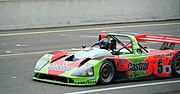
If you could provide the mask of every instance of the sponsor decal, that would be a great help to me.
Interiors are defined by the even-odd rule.
[[[170,53],[165,55],[167,56],[165,57],[171,57],[173,55]]]
[[[155,55],[155,58],[165,58],[165,55]]]
[[[98,82],[96,81],[86,80],[88,81],[85,81],[75,82],[75,84],[93,84]]]
[[[163,72],[161,73],[166,74],[170,74],[171,72],[171,65],[166,65],[168,66],[163,66]]]
[[[127,62],[126,61],[125,59],[121,59],[118,63],[118,64],[123,63]]]
[[[158,73],[163,74],[167,74],[171,73],[171,65],[163,65],[163,63],[162,59],[159,59],[158,64]],[[170,60],[169,62],[171,62]]]
[[[53,65],[49,66],[48,69],[50,70],[63,71],[69,71],[74,68],[66,65],[61,65],[63,66],[56,64]]]
[[[128,71],[136,71],[143,70],[147,70],[149,65],[149,61],[148,63],[142,62],[136,64],[132,63],[129,63],[128,67]]]

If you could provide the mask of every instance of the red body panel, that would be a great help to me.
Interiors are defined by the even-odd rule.
[[[52,54],[54,55],[51,60],[52,61],[56,60],[56,59],[64,56],[69,54],[69,52],[56,51],[55,50]]]
[[[176,53],[180,52],[180,50],[157,50],[151,49],[149,54],[148,57],[142,62],[149,63],[148,69],[143,71],[147,73],[146,74],[150,76],[150,75],[154,74],[154,76],[159,77],[170,77],[171,75],[172,70],[171,69],[172,60]],[[125,72],[127,76],[131,74],[130,70],[129,72],[128,70],[128,66],[130,62],[128,59],[124,58],[108,58],[114,61],[116,68],[116,74],[120,74],[121,72]],[[158,70],[161,66],[162,68],[161,72],[158,71]],[[161,64],[163,65],[159,65],[159,61]]]
[[[156,42],[165,42],[169,43],[180,44],[180,38],[176,38],[164,36],[156,36],[144,34],[145,35],[135,36],[138,43],[139,42],[145,42],[149,41]]]

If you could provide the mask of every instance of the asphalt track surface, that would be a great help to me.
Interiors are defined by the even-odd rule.
[[[98,34],[112,32],[118,33],[137,34],[142,34],[146,33],[149,34],[164,35],[169,36],[180,37],[180,21],[165,21],[163,22],[136,23],[126,24],[100,25],[94,26],[69,27],[64,28],[42,29],[24,30],[4,31],[0,31],[0,90],[0,94],[64,94],[62,93],[77,94],[87,93],[94,94],[180,94],[180,78],[171,78],[163,79],[132,81],[127,81],[123,82],[113,83],[109,85],[99,85],[87,87],[81,87],[60,85],[48,83],[38,82],[32,80],[32,76],[33,70],[37,60],[44,54],[50,51],[57,50],[68,50],[72,48],[81,48],[81,45],[85,45],[90,46],[97,41]],[[142,45],[147,45],[153,48],[158,48],[160,45],[157,43],[145,43]],[[180,46],[176,46],[176,50],[180,48]]]

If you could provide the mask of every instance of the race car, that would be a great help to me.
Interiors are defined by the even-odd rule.
[[[77,51],[54,51],[44,55],[36,63],[33,75],[33,80],[35,80],[53,83],[68,85],[85,86],[90,85],[94,85],[98,83],[103,84],[109,84],[113,81],[132,80],[144,78],[155,77],[163,78],[168,77],[180,77],[180,50],[174,50],[175,44],[180,44],[180,38],[161,36],[150,35],[146,34],[134,36],[132,35],[113,33],[109,33],[107,34],[100,34],[98,42],[95,43],[90,47],[83,46],[82,48]],[[153,49],[149,47],[142,46],[139,42],[159,42],[163,45],[159,49]]]

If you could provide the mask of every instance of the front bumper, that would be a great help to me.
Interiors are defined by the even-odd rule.
[[[98,78],[94,76],[90,77],[86,77],[72,76],[67,76],[63,75],[59,76],[55,76],[39,73],[34,73],[33,81],[34,80],[40,81],[53,83],[67,85],[82,86],[93,85],[97,84]]]
[[[75,71],[77,68],[75,68],[69,71],[67,71],[59,75],[60,76],[49,75],[47,71],[48,71],[49,64],[48,66],[48,64],[42,68],[42,69],[38,71],[39,70],[34,70],[33,79],[33,80],[37,80],[40,81],[53,83],[67,85],[82,86],[93,85],[97,84],[99,77],[99,73],[100,67],[102,63],[100,63],[104,60],[103,59],[101,60],[92,60],[88,61],[88,63],[87,63],[83,65],[85,66],[87,64],[88,67],[88,64],[89,63],[91,65],[93,65],[94,69],[93,68],[94,72],[93,76],[74,76],[72,75]]]

